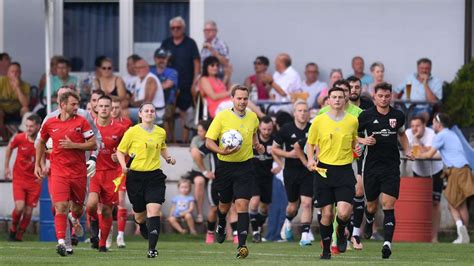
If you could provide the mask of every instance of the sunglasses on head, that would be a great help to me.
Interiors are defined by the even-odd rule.
[[[112,70],[112,67],[101,67],[102,70]]]

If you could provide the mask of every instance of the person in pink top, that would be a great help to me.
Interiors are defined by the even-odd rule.
[[[272,75],[267,72],[269,65],[269,59],[264,56],[259,56],[255,59],[254,64],[255,74],[248,76],[245,81],[244,85],[249,88],[256,88],[257,90],[258,100],[269,100],[269,93],[271,89],[270,81],[272,80]]]
[[[341,69],[332,69],[329,76],[329,84],[328,88],[324,89],[319,95],[317,101],[319,106],[321,106],[325,105],[325,99],[327,98],[329,89],[332,88],[334,83],[339,80],[343,79],[343,74]]]
[[[231,107],[232,103],[230,97],[229,83],[231,74],[231,70],[228,66],[224,72],[225,72],[223,80],[221,80],[217,77],[218,73],[219,65],[219,59],[213,56],[210,56],[204,60],[203,65],[203,69],[202,74],[199,81],[199,89],[203,98],[206,100],[209,114],[210,118],[214,118],[217,112],[226,108],[227,107]]]

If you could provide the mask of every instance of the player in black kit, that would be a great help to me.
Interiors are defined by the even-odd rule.
[[[360,240],[360,228],[363,220],[365,204],[364,199],[364,194],[362,176],[362,171],[363,157],[361,157],[356,160],[357,165],[356,186],[355,194],[353,204],[353,214],[351,218],[351,222],[349,228],[351,237],[351,241],[352,245],[355,250],[362,250],[363,246]],[[374,105],[371,99],[367,99],[365,96],[361,96],[362,86],[361,80],[353,75],[346,79],[350,86],[349,100],[353,104],[364,110],[368,109],[374,106]]]
[[[278,166],[273,169],[273,163],[274,159],[271,150],[274,139],[272,135],[274,126],[271,116],[266,116],[261,118],[260,118],[258,134],[259,143],[265,147],[265,153],[259,154],[254,148],[254,166],[256,174],[253,186],[253,195],[250,201],[249,208],[250,221],[253,233],[253,242],[257,243],[261,242],[261,229],[267,218],[269,205],[272,200],[272,196],[273,176],[281,170],[282,163],[280,159],[275,156],[275,160]]]
[[[407,157],[411,159],[413,158],[409,149],[408,139],[405,134],[405,115],[400,111],[392,108],[390,105],[392,94],[392,89],[391,84],[386,83],[382,83],[375,86],[375,107],[370,108],[360,114],[359,119],[359,132],[365,132],[368,137],[361,139],[362,144],[367,145],[364,166],[364,186],[367,203],[365,212],[366,218],[365,237],[370,238],[372,234],[372,225],[377,208],[379,195],[382,194],[382,204],[384,215],[384,241],[382,251],[382,258],[387,259],[391,256],[391,244],[395,227],[394,205],[399,195],[400,183],[400,157],[397,138],[399,140]]]
[[[301,222],[302,230],[302,235],[300,243],[301,246],[311,245],[310,226],[312,219],[313,176],[311,172],[303,165],[299,159],[297,152],[294,150],[293,145],[301,139],[307,137],[308,131],[310,126],[309,119],[308,107],[306,102],[299,100],[294,105],[294,122],[285,124],[276,135],[272,150],[275,155],[285,158],[285,164],[283,172],[285,187],[288,199],[288,205],[286,211],[286,219],[281,232],[282,239],[290,240],[294,237],[291,228],[291,221],[297,214],[299,207],[302,208]]]

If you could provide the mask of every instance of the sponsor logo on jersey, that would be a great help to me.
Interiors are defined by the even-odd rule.
[[[379,122],[376,118],[373,122],[373,124],[378,124]]]

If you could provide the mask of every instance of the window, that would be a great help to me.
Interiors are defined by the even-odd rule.
[[[186,21],[187,26],[186,33],[189,34],[189,1],[176,1],[144,0],[135,0],[134,5],[134,52],[145,58],[145,59],[151,63],[154,51],[160,46],[163,40],[171,36],[169,26],[169,22],[173,17],[180,16]]]
[[[94,61],[97,56],[104,55],[111,58],[116,67],[119,61],[119,2],[84,2],[80,3],[72,2],[65,2],[63,19],[64,25],[63,45],[64,49],[63,54],[71,60],[72,67],[72,71],[77,72],[88,72],[94,70]]]

